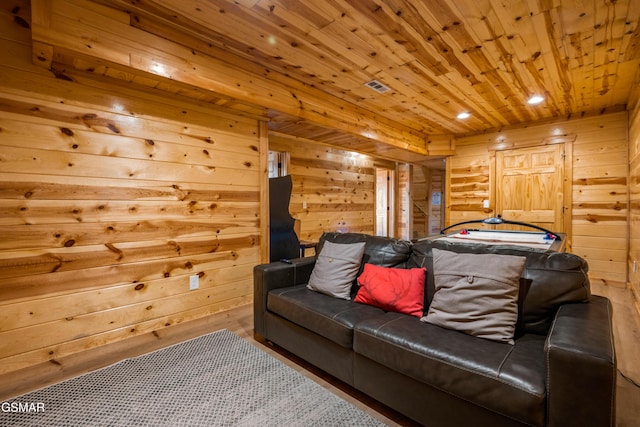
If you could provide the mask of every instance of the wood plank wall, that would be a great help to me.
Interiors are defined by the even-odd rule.
[[[408,164],[397,164],[396,173],[396,197],[397,203],[396,205],[394,237],[410,240],[412,234],[411,230],[412,204],[411,193],[412,195],[412,166]]]
[[[266,150],[266,138],[260,139],[259,119],[235,116],[223,110],[174,97],[169,100],[149,91],[136,91],[129,87],[94,82],[95,86],[67,81],[31,64],[29,2],[4,3],[0,11],[0,344],[0,374],[56,362],[59,358],[143,334],[151,335],[166,328],[252,301],[252,269],[260,260],[260,190],[263,177],[260,152]],[[200,289],[189,291],[190,275],[198,275]]]
[[[629,275],[629,281],[635,300],[636,307],[640,315],[640,101],[636,101],[635,106],[629,113],[629,178],[630,213],[629,220],[629,237],[630,235],[628,265]],[[640,85],[637,91],[640,92]]]
[[[523,128],[506,130],[502,132],[467,137],[456,140],[456,155],[449,158],[447,164],[447,180],[450,184],[450,190],[447,196],[447,224],[491,216],[498,213],[482,208],[482,200],[489,199],[493,209],[495,195],[491,194],[492,176],[492,161],[490,150],[500,142],[506,147],[516,147],[540,145],[553,142],[554,138],[559,136],[567,141],[572,140],[573,150],[566,154],[572,156],[571,209],[571,250],[589,261],[591,279],[600,283],[622,287],[627,285],[627,253],[628,237],[627,233],[628,197],[627,187],[628,165],[628,116],[626,111],[578,119],[553,121]]]
[[[269,150],[290,152],[289,173],[292,177],[293,187],[290,209],[291,215],[300,221],[300,239],[317,241],[324,231],[342,231],[374,234],[375,222],[375,170],[379,167],[390,169],[396,167],[393,162],[383,160],[314,142],[310,140],[303,140],[280,134],[271,134],[269,138]]]

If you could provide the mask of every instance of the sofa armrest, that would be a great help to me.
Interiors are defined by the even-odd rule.
[[[267,299],[269,291],[274,289],[299,285],[307,283],[315,264],[316,257],[305,257],[307,258],[292,259],[290,264],[279,261],[255,266],[253,271],[254,281],[254,332],[264,337],[267,336],[265,327],[264,316],[267,310]]]
[[[606,297],[592,296],[588,303],[565,304],[558,311],[548,336],[545,349],[547,361],[547,414],[549,426],[615,426],[615,416],[616,359],[612,326],[612,305]]]

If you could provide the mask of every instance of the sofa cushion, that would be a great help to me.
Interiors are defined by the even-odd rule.
[[[518,313],[518,301],[520,277],[526,260],[526,257],[497,254],[462,254],[433,248],[433,272],[436,291],[427,315],[420,320],[424,322],[459,331],[482,338],[513,344]]]
[[[530,425],[544,425],[545,415],[545,360],[544,351],[545,337],[534,334],[523,335],[513,346],[480,338],[421,322],[417,318],[396,313],[387,313],[383,316],[362,321],[356,325],[354,333],[354,351],[380,364],[455,396]]]
[[[267,299],[267,309],[272,312],[328,339],[343,347],[351,348],[353,343],[353,329],[355,324],[366,319],[384,314],[384,312],[378,308],[332,297],[307,289],[305,284],[291,287],[276,289],[269,292]]]
[[[409,259],[406,264],[407,268],[423,267],[427,268],[425,291],[425,308],[431,304],[435,290],[434,278],[432,273],[433,265],[432,249],[435,248],[460,253],[482,253],[526,256],[527,260],[521,277],[529,282],[529,288],[524,301],[522,313],[524,328],[527,333],[547,334],[557,311],[560,306],[565,303],[588,302],[590,295],[590,283],[587,275],[588,265],[586,261],[577,255],[560,252],[553,252],[523,247],[506,245],[487,245],[469,242],[451,242],[435,239],[425,239],[415,243]]]
[[[407,269],[382,267],[371,264],[365,264],[363,273],[357,279],[360,287],[354,300],[356,302],[375,306],[387,311],[398,312],[418,317],[423,317],[425,269],[421,268]]]
[[[374,236],[358,233],[348,233],[326,232],[320,238],[317,249],[319,254],[325,241],[336,243],[346,243],[365,242],[365,250],[362,262],[387,267],[394,267],[403,265],[408,259],[411,252],[412,246],[411,242],[404,240],[379,236]]]
[[[360,270],[362,258],[364,251],[364,242],[344,244],[338,244],[330,242],[326,242],[322,248],[317,258],[316,262],[309,279],[308,288],[337,298],[350,299],[352,285]]]

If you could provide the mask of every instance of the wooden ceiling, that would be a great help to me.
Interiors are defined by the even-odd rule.
[[[640,0],[172,0],[55,0],[33,0],[34,61],[69,75],[79,71],[121,79],[251,113],[269,116],[271,130],[405,161],[419,161],[453,152],[452,138],[538,121],[626,109],[640,76]],[[379,94],[364,84],[374,79],[390,89]],[[526,100],[537,93],[546,99],[538,105],[529,105]],[[471,113],[465,120],[455,118],[461,112]]]

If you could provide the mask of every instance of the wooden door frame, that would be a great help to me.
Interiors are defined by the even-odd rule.
[[[410,223],[411,225],[409,235],[414,238],[415,224],[416,219],[414,213],[414,207],[416,203],[415,194],[415,172],[416,168],[420,168],[424,181],[426,192],[426,220],[425,231],[426,237],[433,234],[434,214],[433,193],[434,195],[433,181],[434,171],[438,171],[438,178],[441,184],[438,192],[441,196],[437,211],[439,211],[439,221],[437,229],[438,231],[445,228],[444,222],[446,219],[446,211],[445,207],[446,203],[446,171],[431,166],[419,165],[411,165],[411,198],[409,207],[411,214]]]
[[[378,235],[377,213],[379,192],[381,191],[378,184],[378,170],[384,170],[387,174],[387,182],[384,190],[387,192],[387,210],[386,215],[387,237],[393,237],[395,234],[394,223],[395,225],[395,207],[397,191],[396,184],[396,170],[391,168],[380,166],[376,166],[375,169],[374,192],[375,196],[374,207],[374,235]]]
[[[499,142],[488,147],[490,161],[489,180],[489,196],[490,204],[493,208],[492,213],[496,214],[495,210],[497,201],[497,178],[496,174],[497,167],[496,163],[497,159],[496,152],[503,151],[526,148],[542,147],[550,145],[563,144],[564,174],[562,187],[563,195],[563,225],[567,240],[565,247],[566,252],[571,252],[572,230],[572,213],[573,167],[573,143],[578,135],[572,134],[546,138],[541,141],[525,141],[506,144]]]
[[[412,224],[411,217],[413,207],[411,203],[412,197],[412,165],[408,163],[396,163],[394,190],[395,197],[394,202],[395,217],[394,232],[393,237],[406,240],[411,240]]]
[[[269,263],[270,244],[269,211],[269,161],[268,156],[269,152],[268,121],[258,121],[259,150],[260,192],[260,223],[259,227],[260,231],[260,257],[261,263]]]

